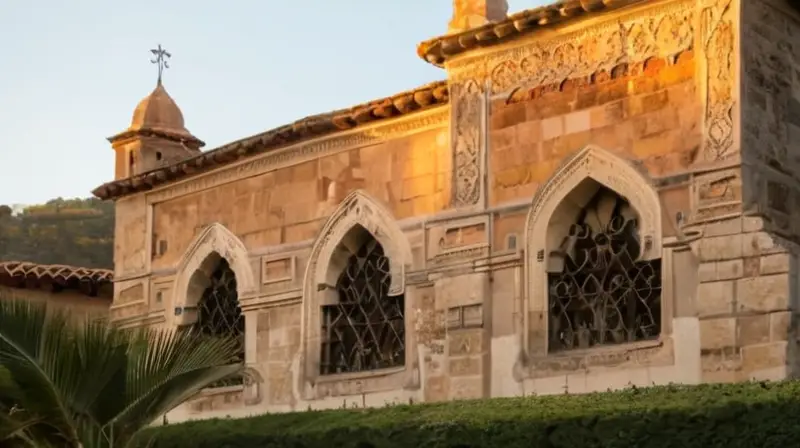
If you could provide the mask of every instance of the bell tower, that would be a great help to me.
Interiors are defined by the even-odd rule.
[[[108,138],[115,152],[115,180],[134,176],[175,162],[199,154],[205,143],[194,136],[185,128],[183,115],[176,103],[167,92],[162,82],[163,70],[169,67],[167,61],[171,55],[159,46],[151,51],[156,57],[151,61],[159,66],[157,86],[148,96],[141,100],[134,111],[130,126],[124,131]]]

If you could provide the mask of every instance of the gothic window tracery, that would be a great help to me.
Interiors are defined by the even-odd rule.
[[[198,318],[195,327],[202,333],[209,336],[232,337],[239,341],[239,347],[236,357],[239,362],[244,362],[244,345],[245,321],[239,306],[236,277],[228,262],[222,257],[209,278],[210,282],[198,302]],[[212,387],[228,386],[242,383],[242,377],[237,376],[222,381]]]
[[[580,349],[601,345],[617,344],[658,338],[661,328],[661,260],[637,260],[644,246],[639,236],[637,215],[624,198],[605,187],[601,187],[578,212],[559,248],[550,255],[554,267],[548,275],[549,309],[549,351]]]
[[[369,235],[356,251],[349,256],[335,286],[338,302],[322,306],[322,313],[320,375],[368,371],[405,365],[405,324],[404,317],[405,301],[403,295],[389,296],[391,280],[390,262],[379,242]]]

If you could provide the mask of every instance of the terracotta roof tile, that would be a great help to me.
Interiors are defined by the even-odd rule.
[[[344,130],[352,129],[364,124],[405,115],[447,103],[449,99],[449,94],[446,81],[439,81],[411,90],[349,108],[312,116],[294,122],[202,153],[169,166],[153,170],[131,177],[106,183],[94,189],[92,193],[100,199],[111,199],[141,191],[145,191],[161,185],[211,170],[236,161],[292,144]]]
[[[21,284],[27,281],[42,282],[66,286],[72,285],[88,284],[94,287],[109,285],[113,282],[113,271],[105,269],[94,269],[61,265],[45,265],[28,262],[12,261],[0,262],[0,284]]]
[[[510,15],[502,21],[491,22],[476,28],[457,33],[434,38],[419,44],[417,50],[419,56],[434,65],[441,66],[450,58],[474,48],[485,47],[502,43],[519,36],[540,30],[546,27],[566,22],[587,16],[617,9],[635,4],[643,3],[652,0],[565,0],[548,5],[527,10]]]

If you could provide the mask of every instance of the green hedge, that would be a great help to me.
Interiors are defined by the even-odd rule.
[[[287,414],[270,414],[244,419],[225,419],[198,421],[155,428],[143,434],[141,440],[151,443],[152,448],[210,448],[303,447],[336,448],[399,447],[432,448],[456,447],[547,448],[656,448],[739,448],[800,446],[800,381],[788,381],[779,383],[751,383],[730,385],[676,386],[630,389],[624,391],[592,394],[481,400],[353,410],[312,411]]]

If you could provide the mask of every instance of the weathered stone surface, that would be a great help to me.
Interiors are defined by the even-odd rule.
[[[768,233],[762,232],[755,232],[757,233],[744,234],[741,239],[729,241],[732,244],[741,241],[741,256],[747,257],[767,255],[785,251],[785,249],[778,245]]]
[[[761,257],[760,264],[760,274],[765,275],[776,274],[789,272],[789,253],[781,253]]]
[[[786,366],[787,342],[775,342],[770,343],[748,346],[742,348],[742,370],[745,372],[753,372],[776,367]]]
[[[449,373],[451,377],[466,376],[480,375],[482,370],[482,359],[478,356],[466,356],[468,357],[454,358],[450,358],[449,363]]]
[[[697,293],[697,308],[699,316],[704,316],[729,313],[733,311],[733,302],[735,298],[735,281],[719,281],[715,282],[702,283],[698,286]]]
[[[704,238],[700,241],[699,252],[700,259],[704,261],[711,261],[728,260],[741,258],[743,253],[741,244],[742,238],[742,234]]]
[[[741,22],[739,30],[742,44],[741,91],[744,96],[741,112],[742,128],[741,142],[742,160],[748,161],[743,167],[743,176],[749,180],[744,196],[747,208],[757,210],[766,218],[763,222],[764,228],[796,243],[800,234],[800,206],[800,190],[797,183],[800,178],[800,162],[796,156],[798,146],[797,99],[800,92],[800,80],[796,75],[800,67],[800,60],[797,56],[797,38],[800,22],[796,12],[790,13],[786,2],[775,0],[741,1]]]
[[[727,347],[731,347],[735,346],[736,338],[736,319],[728,317],[729,318],[723,318],[705,319],[700,321],[700,332],[701,342],[700,347],[703,349],[721,349]]]
[[[448,334],[448,352],[451,357],[469,355],[476,355],[482,353],[485,349],[483,330],[461,330],[459,331]]]
[[[791,333],[792,332],[793,318],[796,319],[791,311],[784,311],[770,314],[770,341],[783,341],[788,340]]]
[[[737,318],[738,332],[738,338],[737,343],[741,346],[757,344],[769,342],[770,338],[770,330],[771,314],[760,314],[762,315],[741,316]]]
[[[767,276],[741,279],[737,281],[737,311],[778,311],[788,309],[789,304],[788,300],[789,294],[789,277],[785,274],[779,274]]]

